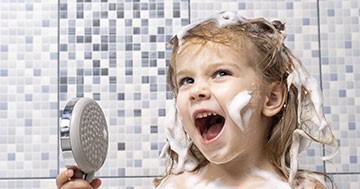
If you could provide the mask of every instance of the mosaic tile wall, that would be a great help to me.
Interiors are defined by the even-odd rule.
[[[360,148],[360,130],[358,129],[360,121],[360,81],[360,47],[360,2],[356,0],[289,0],[279,1],[189,0],[134,0],[47,0],[0,0],[0,180],[0,188],[55,188],[54,178],[64,167],[58,146],[58,116],[68,100],[75,97],[90,97],[98,101],[107,116],[110,134],[110,149],[104,167],[98,172],[98,176],[103,178],[103,188],[151,188],[152,179],[164,172],[164,161],[158,157],[165,140],[162,127],[166,106],[171,100],[171,95],[166,89],[166,65],[170,54],[165,43],[184,25],[223,10],[235,11],[247,17],[265,17],[271,19],[279,19],[286,22],[288,36],[286,44],[301,58],[311,73],[317,77],[324,91],[325,103],[324,110],[333,128],[341,146],[339,155],[331,162],[323,163],[317,158],[324,153],[320,147],[313,146],[302,155],[301,167],[327,172],[335,181],[339,188],[358,188],[360,181]]]

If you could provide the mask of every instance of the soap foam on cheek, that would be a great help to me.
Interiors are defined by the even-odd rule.
[[[241,131],[245,131],[245,130],[249,124],[249,121],[252,113],[251,109],[246,110],[243,115],[243,118],[241,115],[241,110],[250,102],[251,96],[249,91],[245,90],[236,95],[230,103],[229,103],[227,108],[231,118],[236,124],[240,129]]]

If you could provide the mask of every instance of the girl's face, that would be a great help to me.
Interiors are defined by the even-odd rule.
[[[251,50],[246,50],[239,48],[235,49],[231,47],[217,43],[209,42],[202,44],[189,42],[184,44],[181,52],[177,55],[176,62],[175,76],[178,87],[177,102],[177,109],[181,116],[184,129],[198,148],[210,162],[220,164],[228,162],[237,158],[247,158],[256,154],[263,147],[267,131],[261,111],[264,100],[264,96],[261,91],[260,77],[256,72],[254,67],[250,61]]]

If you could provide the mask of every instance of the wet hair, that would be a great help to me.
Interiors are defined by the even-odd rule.
[[[305,112],[313,112],[321,114],[318,119],[324,120],[322,110],[319,110],[318,105],[314,100],[320,98],[314,94],[313,87],[304,83],[314,79],[307,74],[301,62],[291,51],[284,43],[286,36],[284,32],[285,28],[285,24],[277,20],[270,22],[263,18],[247,19],[227,13],[221,13],[217,16],[188,26],[172,38],[170,42],[172,49],[172,53],[168,70],[168,84],[176,99],[178,88],[175,74],[176,72],[176,59],[178,54],[187,43],[193,42],[206,44],[209,41],[233,47],[240,45],[245,49],[251,47],[255,47],[256,51],[251,51],[253,55],[251,60],[254,65],[255,69],[260,76],[263,84],[267,84],[277,82],[286,86],[287,92],[286,99],[282,110],[272,118],[272,124],[265,149],[269,160],[288,181],[293,184],[297,174],[302,171],[297,166],[298,160],[297,156],[300,151],[306,148],[307,142],[303,139],[308,139],[323,144],[327,144],[337,148],[335,139],[326,121],[322,127],[314,117]],[[189,151],[199,160],[198,168],[205,165],[207,161],[193,143]],[[170,165],[167,170],[167,174],[171,174],[172,166],[177,163],[178,159],[176,152],[169,148],[167,150],[170,157]],[[314,132],[316,127],[321,128]],[[302,79],[303,75],[307,76]]]

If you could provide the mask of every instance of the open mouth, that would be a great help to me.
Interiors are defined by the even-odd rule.
[[[202,114],[197,116],[195,120],[195,125],[204,140],[209,140],[213,139],[219,135],[221,131],[224,126],[225,121],[224,117],[215,113],[204,113]]]

